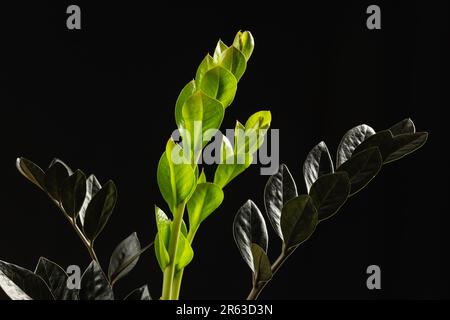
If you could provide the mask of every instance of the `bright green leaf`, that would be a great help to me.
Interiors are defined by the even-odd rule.
[[[210,97],[219,101],[226,108],[231,104],[234,99],[237,89],[237,81],[234,75],[223,67],[217,66],[205,73],[203,77],[200,82],[199,88]]]
[[[249,60],[251,56],[254,49],[254,39],[252,35],[249,31],[245,31],[243,32],[239,31],[236,35],[233,44],[234,48],[235,47],[241,51],[245,57],[247,61]]]

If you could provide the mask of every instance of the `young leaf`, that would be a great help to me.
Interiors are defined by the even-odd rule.
[[[196,189],[192,196],[188,202],[187,207],[189,219],[189,225],[191,230],[196,231],[201,223],[213,212],[219,207],[222,202],[224,198],[224,193],[220,187],[212,183],[202,183],[197,185]]]
[[[346,172],[350,178],[351,188],[350,197],[356,193],[365,187],[378,173],[381,168],[382,164],[382,157],[377,147],[372,147],[354,155],[339,168],[338,172]]]
[[[116,203],[117,197],[117,190],[114,182],[110,180],[97,192],[90,202],[86,210],[85,218],[83,227],[84,233],[89,240],[93,242],[101,232],[105,226],[109,219],[114,209]]]
[[[323,141],[318,144],[311,150],[307,156],[303,166],[303,174],[305,181],[308,193],[310,192],[310,188],[319,177],[325,174],[332,173],[334,172],[334,168],[332,158],[326,145]]]
[[[96,261],[92,261],[88,267],[83,274],[81,280],[81,287],[79,293],[80,300],[114,300],[114,296],[112,288],[103,272],[100,267]]]
[[[250,116],[245,125],[245,134],[249,141],[246,141],[245,147],[249,154],[254,154],[261,146],[264,142],[264,138],[270,126],[272,118],[270,111],[260,111]],[[240,150],[238,149],[237,153],[240,153]]]
[[[82,206],[80,210],[79,211],[79,217],[82,227],[84,224],[85,217],[86,213],[86,210],[89,204],[92,199],[101,188],[101,184],[100,183],[94,175],[91,175],[87,178],[86,183],[86,193],[84,201]]]
[[[389,129],[389,130],[392,134],[394,136],[407,133],[415,133],[416,131],[415,125],[411,119],[407,118],[397,123],[390,128]]]
[[[167,266],[170,262],[170,257],[168,252],[168,248],[170,239],[170,231],[171,221],[163,211],[155,205],[155,213],[157,229],[158,231],[155,240],[155,254],[160,267],[163,273]]]
[[[426,142],[428,138],[428,133],[424,132],[418,132],[416,133],[412,133],[400,134],[393,137],[393,139],[389,155],[385,158],[385,163],[389,163],[398,160],[422,147]]]
[[[287,202],[283,208],[281,218],[281,227],[283,235],[284,243],[287,249],[291,249],[298,246],[309,238],[315,230],[318,222],[318,214],[316,209],[310,196],[306,195],[301,195]]]
[[[350,181],[346,172],[337,172],[335,173],[323,175],[317,179],[311,188],[309,194],[313,201],[313,203],[317,210],[319,222],[331,217],[339,210],[346,201],[350,192]]]
[[[68,289],[67,284],[68,275],[60,266],[53,262],[41,256],[36,267],[35,274],[41,277],[45,282],[56,300],[78,300],[78,290],[75,289],[73,290]]]
[[[228,158],[233,159],[234,159],[234,149],[231,143],[228,138],[224,135],[222,135],[221,145],[220,152],[220,164],[224,164]]]
[[[205,73],[199,84],[199,88],[210,97],[218,100],[226,108],[231,104],[234,99],[237,89],[237,81],[233,74],[224,68],[219,66],[217,66]]]
[[[141,287],[137,289],[136,289],[129,294],[123,299],[125,300],[152,300],[150,295],[149,290],[147,285],[145,285]]]
[[[29,160],[22,157],[16,159],[16,166],[19,172],[26,178],[31,182],[43,190],[45,190],[45,174],[43,170],[38,166]]]
[[[108,276],[112,284],[113,284],[126,275],[135,267],[138,262],[141,251],[141,246],[138,238],[136,232],[134,232],[120,243],[115,249],[112,254],[110,260],[108,271]]]
[[[228,49],[228,46],[221,40],[219,40],[217,44],[214,52],[213,59],[214,63],[218,63],[219,60],[221,56],[226,49]]]
[[[232,46],[223,51],[219,58],[218,63],[232,73],[235,77],[238,82],[245,72],[247,64],[245,56],[236,48]]]
[[[214,179],[214,184],[218,185],[222,189],[227,185],[235,178],[247,169],[251,164],[253,160],[252,155],[248,154],[244,154],[241,159],[244,161],[238,160],[239,155],[235,155],[230,157],[223,163],[219,164],[216,169]],[[240,164],[239,162],[244,162]]]
[[[196,92],[196,84],[194,80],[193,80],[186,84],[185,86],[182,90],[177,99],[175,109],[175,118],[177,126],[179,129],[181,126],[183,117],[182,116],[182,110],[185,103],[189,98],[192,95]]]
[[[195,78],[195,82],[198,86],[199,85],[205,73],[217,65],[214,62],[212,57],[211,57],[208,53],[202,61],[197,70]]]
[[[30,271],[19,266],[5,262],[0,260],[0,288],[13,300],[55,300],[49,288],[42,278]]]
[[[356,147],[360,144],[366,139],[376,133],[370,126],[364,124],[355,127],[349,130],[343,137],[338,147],[337,154],[337,159],[336,168],[338,168],[351,157],[352,154]]]
[[[283,236],[280,224],[281,215],[283,206],[290,200],[298,196],[297,188],[294,180],[286,165],[282,164],[279,168],[277,173],[273,175],[269,178],[264,191],[264,196],[265,208],[271,224],[278,236],[283,240]]]
[[[252,254],[251,247],[252,243],[259,245],[266,253],[268,245],[268,235],[265,221],[259,209],[253,201],[249,200],[238,210],[233,223],[233,234],[235,241],[243,259],[246,262],[253,272],[255,272],[253,255]]]
[[[250,58],[254,49],[254,39],[250,32],[248,31],[243,32],[239,31],[236,35],[235,40],[234,38],[233,46],[235,47],[242,52],[248,62]]]
[[[207,179],[204,171],[203,169],[197,181],[197,185],[198,184],[206,183],[207,181]]]
[[[72,218],[76,219],[81,208],[84,202],[86,195],[86,177],[82,171],[78,170],[69,177],[62,183],[61,192],[61,202],[66,213]]]
[[[192,260],[194,256],[194,253],[190,243],[187,239],[185,234],[182,232],[179,236],[179,240],[177,253],[175,261],[177,271],[183,270]]]
[[[72,170],[68,167],[65,163],[58,159],[54,159],[51,163],[45,174],[44,180],[45,182],[45,187],[48,193],[55,201],[59,202],[61,199],[61,188],[63,183],[69,176],[73,174]]]
[[[184,163],[181,147],[174,142],[173,139],[169,139],[166,149],[159,162],[157,172],[157,179],[159,188],[162,195],[174,215],[177,211],[176,209],[179,204],[187,202],[195,189],[196,185],[196,180],[194,171],[190,163]]]
[[[256,285],[270,281],[272,277],[271,265],[268,257],[266,253],[259,245],[252,243],[251,246],[251,251],[253,259],[254,266],[253,285],[256,286]]]

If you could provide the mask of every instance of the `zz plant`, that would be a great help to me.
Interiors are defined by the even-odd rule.
[[[184,270],[194,257],[192,244],[199,227],[221,204],[224,198],[223,189],[252,163],[254,154],[263,143],[264,136],[270,125],[271,115],[269,111],[260,111],[251,116],[244,125],[237,121],[235,126],[233,146],[226,136],[220,135],[220,158],[213,180],[207,179],[203,169],[200,174],[199,163],[203,149],[214,135],[217,140],[217,134],[223,120],[225,111],[232,103],[236,94],[238,83],[243,75],[254,48],[254,40],[249,31],[238,32],[231,46],[225,45],[222,41],[218,42],[213,55],[207,54],[199,66],[194,79],[183,88],[176,102],[175,111],[175,120],[182,142],[177,144],[171,137],[167,143],[166,149],[160,159],[157,171],[157,179],[160,191],[174,219],[169,218],[163,210],[155,206],[157,233],[155,240],[155,254],[164,276],[161,300],[178,299]],[[187,211],[188,228],[184,221],[185,211]],[[253,134],[256,139],[245,139]]]
[[[74,171],[62,161],[55,158],[45,172],[38,165],[24,158],[17,158],[16,167],[22,175],[48,195],[52,202],[56,205],[72,227],[86,248],[92,261],[82,275],[79,287],[75,284],[72,289],[67,283],[71,281],[65,270],[57,264],[41,256],[34,272],[10,263],[0,261],[0,286],[11,299],[16,300],[115,300],[113,287],[117,281],[125,276],[138,264],[139,256],[151,246],[142,247],[136,233],[133,233],[119,244],[112,253],[107,272],[102,268],[94,248],[94,243],[106,225],[114,209],[117,198],[117,190],[115,184],[111,180],[102,185],[94,175],[87,176],[80,170]],[[149,288],[145,285],[131,292],[125,299],[130,300],[150,300]]]
[[[269,178],[264,191],[264,200],[267,216],[276,234],[282,241],[281,253],[272,265],[267,255],[268,243],[268,233],[265,221],[256,204],[249,199],[237,212],[233,225],[233,232],[236,244],[244,260],[253,272],[253,285],[247,299],[255,300],[275,274],[295,250],[312,235],[319,223],[334,216],[349,198],[364,188],[378,173],[383,165],[398,160],[424,146],[428,136],[427,132],[416,132],[413,120],[405,119],[388,129],[376,133],[370,126],[360,125],[348,131],[342,139],[337,149],[336,164],[334,165],[326,144],[321,142],[313,148],[307,156],[303,166],[303,174],[308,194],[298,195],[296,184],[287,166],[281,165],[277,173]]]

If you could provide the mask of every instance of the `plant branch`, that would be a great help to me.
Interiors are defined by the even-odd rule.
[[[287,249],[283,243],[281,254],[271,266],[272,276],[274,276],[279,270],[286,261],[295,250],[298,247],[290,248],[292,249]],[[252,286],[252,289],[247,297],[247,300],[257,300],[259,296],[266,286],[270,281],[266,281],[268,282],[257,283]]]

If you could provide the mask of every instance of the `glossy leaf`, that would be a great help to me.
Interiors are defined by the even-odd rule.
[[[224,135],[222,135],[221,145],[220,164],[226,163],[226,160],[229,159],[234,159],[234,149],[231,143],[228,138]]]
[[[294,180],[287,166],[286,167],[283,163],[279,168],[277,173],[273,175],[269,178],[264,191],[264,196],[265,208],[270,222],[273,228],[279,237],[283,240],[283,236],[280,224],[281,215],[283,206],[290,200],[298,196],[297,188]]]
[[[208,141],[203,141],[205,132],[209,130],[217,130],[221,125],[224,115],[224,109],[221,103],[216,100],[209,97],[200,91],[191,96],[184,105],[182,111],[183,120],[182,121],[182,127],[185,128],[190,135],[191,147],[192,151],[196,147],[200,150],[196,150],[197,152],[201,150],[201,149]],[[197,128],[199,123],[201,123],[201,128]]]
[[[114,296],[112,288],[103,272],[100,267],[96,261],[92,261],[88,267],[83,274],[81,280],[81,287],[79,293],[80,300],[114,300]]]
[[[207,179],[204,171],[203,169],[197,181],[198,184],[206,183],[207,181]]]
[[[181,126],[183,117],[182,116],[182,110],[184,105],[191,95],[192,96],[196,91],[196,84],[194,80],[193,80],[186,84],[185,86],[182,90],[177,99],[175,109],[175,116],[177,127],[180,128]]]
[[[389,130],[392,134],[394,136],[407,133],[415,133],[416,131],[415,125],[414,125],[413,121],[409,118],[407,118],[397,123],[391,127],[390,126]]]
[[[45,282],[56,300],[78,300],[78,290],[74,289],[68,289],[67,284],[68,276],[66,272],[57,264],[43,257],[41,257],[38,262],[35,272],[35,274],[41,277]]]
[[[233,46],[240,50],[243,54],[245,56],[246,60],[249,60],[251,56],[254,49],[254,39],[250,32],[248,31],[243,32],[239,31],[236,35],[233,44]]]
[[[387,159],[392,149],[393,139],[392,133],[388,130],[384,130],[376,133],[368,138],[364,141],[354,150],[353,154],[356,154],[364,150],[368,149],[372,147],[378,147],[383,160]]]
[[[428,133],[424,132],[418,132],[416,133],[412,133],[400,134],[393,137],[392,146],[389,155],[385,158],[385,163],[389,163],[398,160],[422,147],[426,142],[428,138]]]
[[[194,256],[194,252],[189,241],[187,239],[185,233],[181,232],[179,235],[178,248],[176,257],[175,261],[176,265],[176,270],[179,271],[185,268],[192,260]]]
[[[65,163],[58,159],[54,159],[47,170],[45,174],[45,178],[44,179],[45,183],[45,187],[48,193],[55,201],[59,202],[61,199],[61,190],[63,182],[71,175],[74,173],[72,171]]]
[[[163,273],[165,269],[170,262],[170,257],[168,251],[169,244],[170,240],[171,221],[163,211],[155,205],[155,213],[157,229],[158,231],[155,240],[155,254],[159,265]]]
[[[264,142],[264,138],[270,126],[272,119],[270,111],[260,111],[250,116],[245,125],[245,133],[248,138],[246,149],[250,154],[254,154],[261,146]]]
[[[89,240],[94,241],[101,232],[105,226],[109,219],[114,209],[116,203],[117,197],[117,190],[114,182],[110,180],[97,192],[90,202],[86,210],[85,218],[83,227],[84,233]]]
[[[196,231],[200,224],[213,212],[220,206],[224,198],[224,193],[220,187],[212,183],[202,183],[197,185],[197,187],[194,193],[187,204],[187,208],[188,212],[190,229]]]
[[[348,131],[343,137],[338,147],[337,154],[337,159],[336,168],[338,168],[350,158],[354,151],[356,147],[360,144],[366,139],[376,133],[370,126],[364,124],[355,127]]]
[[[50,290],[45,282],[42,278],[30,271],[19,266],[5,262],[0,260],[0,288],[13,300],[55,300]]]
[[[349,177],[351,185],[350,197],[356,193],[365,187],[378,173],[381,168],[382,164],[382,157],[377,147],[371,147],[353,156],[339,168],[339,172],[343,171],[347,173]]]
[[[65,212],[72,218],[76,219],[81,208],[84,202],[86,195],[86,176],[82,171],[78,170],[65,180],[62,185],[61,190],[61,202],[63,206]]]
[[[313,203],[317,210],[319,222],[331,217],[339,210],[346,201],[350,193],[350,181],[346,172],[337,172],[335,173],[323,175],[317,179],[312,186],[309,194],[313,201]]]
[[[82,206],[80,210],[79,211],[79,217],[82,227],[84,224],[85,217],[86,213],[86,210],[89,204],[92,199],[101,188],[101,184],[100,183],[94,175],[91,175],[87,178],[86,183],[86,193],[84,201]]]
[[[270,281],[272,277],[271,265],[268,257],[266,253],[259,245],[252,243],[251,246],[251,250],[253,258],[254,268],[253,284],[256,285]]]
[[[166,147],[166,151],[162,156],[159,162],[157,172],[157,179],[160,192],[174,215],[177,211],[176,209],[179,204],[187,202],[195,189],[196,185],[196,180],[194,171],[192,167],[189,163],[185,163],[184,154],[183,156],[181,146],[174,144],[176,143],[170,138]]]
[[[228,46],[221,40],[219,40],[217,44],[214,52],[213,59],[214,63],[218,63],[220,58],[222,55],[224,51],[228,49]]]
[[[29,160],[22,157],[21,158],[17,158],[16,162],[16,166],[19,172],[26,178],[31,182],[43,190],[45,190],[45,174],[43,170],[38,166]]]
[[[195,78],[195,82],[198,86],[199,85],[205,73],[211,69],[216,66],[216,65],[213,60],[213,56],[212,58],[208,53],[202,61],[197,70]]]
[[[247,154],[241,157],[242,161],[238,160],[239,155],[236,155],[229,158],[223,163],[218,165],[215,173],[214,180],[214,184],[218,185],[222,189],[227,185],[234,179],[248,168],[251,164],[253,160],[252,156]]]
[[[115,249],[112,254],[110,260],[108,271],[108,276],[112,284],[116,282],[121,278],[127,275],[137,264],[140,256],[141,250],[141,246],[138,238],[136,232],[134,232],[120,243]]]
[[[308,194],[310,192],[310,188],[319,177],[325,174],[333,173],[334,171],[333,160],[332,162],[331,156],[325,142],[322,141],[318,144],[311,150],[307,156],[303,166],[303,174],[307,189]]]
[[[281,227],[283,235],[284,243],[287,249],[290,249],[296,247],[308,239],[312,234],[314,232],[318,222],[318,214],[316,209],[310,196],[306,195],[301,195],[287,202],[283,208],[281,218]]]
[[[249,199],[239,210],[236,215],[233,224],[233,234],[235,241],[243,259],[246,262],[253,272],[255,272],[253,255],[251,249],[252,243],[259,245],[266,253],[268,245],[268,234],[265,221],[258,207]]]
[[[137,289],[136,289],[129,294],[123,299],[125,300],[152,300],[150,295],[149,290],[147,285],[145,285],[141,287]]]
[[[238,82],[245,72],[247,65],[246,59],[244,55],[236,48],[232,46],[223,51],[219,58],[218,63],[232,73],[235,77]]]
[[[217,66],[205,73],[199,84],[199,88],[210,97],[216,99],[221,102],[225,109],[231,104],[234,99],[237,89],[237,81],[233,74],[224,68],[219,66]]]

